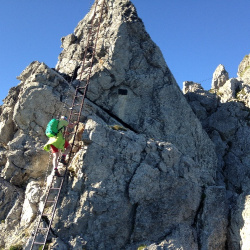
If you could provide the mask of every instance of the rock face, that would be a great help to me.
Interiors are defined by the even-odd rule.
[[[57,211],[58,220],[54,225],[61,237],[66,237],[66,241],[79,235],[86,243],[86,247],[90,249],[111,249],[111,245],[118,249],[125,247],[133,249],[141,242],[154,242],[165,235],[172,232],[171,227],[180,228],[179,223],[183,226],[190,229],[201,199],[201,188],[197,181],[200,177],[199,169],[191,158],[185,157],[172,143],[159,142],[147,139],[144,135],[138,135],[131,131],[116,131],[109,127],[101,120],[90,119],[86,124],[85,135],[91,142],[89,146],[80,151],[72,165],[75,175],[67,187],[67,195],[63,199],[60,207]],[[72,196],[77,198],[72,204]],[[168,236],[178,238],[182,235]],[[162,216],[169,212],[171,216]],[[68,236],[67,231],[72,232]],[[184,202],[182,206],[180,201]],[[176,211],[177,205],[179,209]]]
[[[226,71],[224,66],[221,63],[216,69],[213,75],[212,82],[212,89],[218,89],[218,88],[223,86],[224,84],[229,78],[228,72]]]
[[[237,73],[238,77],[240,77],[245,83],[249,84],[250,82],[250,54],[248,55],[246,55],[243,59],[238,68],[238,72]]]
[[[246,238],[248,228],[245,224],[241,236],[239,232],[240,209],[248,190],[247,164],[249,166],[249,125],[247,121],[249,113],[244,103],[224,102],[217,95],[204,91],[201,85],[187,82],[185,88],[186,98],[184,97],[165,62],[159,49],[147,33],[132,3],[128,0],[108,1],[100,28],[91,77],[81,121],[85,124],[80,128],[77,138],[77,145],[74,149],[75,154],[71,163],[53,223],[49,239],[51,249],[136,249],[142,245],[147,249],[224,249],[229,246],[233,249],[240,244],[241,237]],[[83,20],[81,20],[73,33],[61,39],[63,49],[55,69],[51,69],[43,63],[33,61],[20,75],[20,84],[11,90],[0,111],[0,147],[1,185],[0,200],[1,236],[0,247],[8,249],[12,245],[22,245],[24,249],[29,249],[39,213],[43,206],[45,191],[52,178],[49,154],[41,149],[47,139],[44,134],[46,126],[51,118],[63,114],[67,114],[75,92],[74,86],[80,82],[85,82],[87,74],[81,67],[88,29],[94,11],[93,7]],[[238,91],[227,94],[237,96]],[[217,89],[224,87],[218,82]],[[94,32],[98,28],[94,21]],[[46,218],[42,225],[47,226]],[[245,211],[244,220],[248,219]],[[234,213],[237,217],[228,216]],[[97,18],[100,12],[97,8]]]
[[[22,187],[26,185],[29,178],[38,178],[45,172],[47,165],[42,162],[48,162],[48,155],[42,149],[43,145],[46,140],[44,133],[47,123],[53,116],[62,112],[63,107],[58,101],[63,91],[68,85],[63,77],[42,63],[36,62],[32,62],[22,73],[19,78],[21,81],[17,87],[11,89],[7,98],[5,99],[2,107],[3,111],[0,118],[0,141],[5,147],[3,153],[7,162],[2,165],[1,177],[13,184],[17,186]]]
[[[218,162],[217,185],[221,185],[225,187],[230,209],[230,217],[227,244],[228,249],[249,249],[249,230],[248,225],[249,215],[249,185],[250,143],[249,104],[250,98],[249,94],[246,90],[249,88],[249,84],[240,78],[234,78],[227,80],[222,87],[218,88],[216,94],[204,90],[199,83],[185,82],[184,86],[186,98],[212,140],[216,147]]]
[[[100,35],[106,38],[102,44],[102,38],[97,44],[96,52],[97,56],[93,66],[92,81],[88,91],[88,98],[102,109],[107,110],[124,123],[138,133],[145,133],[149,137],[159,140],[168,141],[175,144],[184,153],[188,154],[197,160],[202,159],[202,165],[206,169],[211,169],[211,174],[215,166],[214,155],[210,150],[211,145],[201,127],[182,94],[164,60],[162,54],[159,49],[146,32],[143,23],[138,17],[135,9],[131,1],[114,1],[107,15],[102,24]],[[76,79],[80,78],[81,70],[76,68],[81,64],[82,57],[80,57],[87,35],[87,26],[89,19],[93,14],[91,11],[78,25],[74,33],[75,39],[70,35],[63,39],[63,47],[65,47],[60,56],[56,69],[62,73],[76,72]],[[65,41],[69,39],[73,43],[67,42],[66,48],[64,45]],[[73,69],[71,65],[76,65]],[[111,21],[115,18],[116,22]],[[64,64],[72,61],[72,63]]]

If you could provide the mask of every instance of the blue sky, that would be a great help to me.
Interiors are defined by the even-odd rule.
[[[182,82],[187,80],[201,83],[205,89],[210,89],[212,75],[218,64],[223,64],[229,73],[229,77],[237,77],[238,66],[245,55],[250,54],[250,0],[154,0],[132,0],[152,39],[160,48],[169,67],[181,88]],[[19,82],[16,78],[32,61],[37,60],[45,63],[50,67],[55,67],[59,53],[62,52],[60,38],[73,32],[78,22],[86,15],[93,0],[45,0],[41,1],[35,0],[31,1],[25,0],[0,0],[1,5],[0,14],[0,47],[1,51],[0,60],[0,105],[11,87],[16,86]]]

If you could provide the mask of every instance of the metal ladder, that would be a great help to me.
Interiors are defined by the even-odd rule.
[[[69,127],[66,128],[65,134],[73,134],[73,140],[71,150],[69,153],[68,164],[66,165],[66,169],[63,176],[53,176],[52,180],[47,192],[45,200],[43,209],[41,213],[37,227],[35,231],[30,250],[31,249],[37,249],[42,250],[45,248],[56,210],[59,198],[67,172],[69,163],[73,157],[72,151],[73,149],[82,111],[92,71],[93,64],[96,51],[96,46],[100,29],[101,23],[103,17],[104,11],[108,12],[108,6],[105,0],[96,0],[95,2],[94,13],[90,25],[88,25],[88,29],[87,46],[85,46],[84,53],[80,75],[80,79],[79,84],[76,88],[69,116],[69,123],[77,123],[73,132],[69,132]],[[81,81],[83,72],[87,73],[85,84]],[[101,13],[98,17],[97,10]],[[46,213],[46,209],[50,211]],[[100,5],[99,2],[103,2]],[[97,25],[95,22],[97,19]]]

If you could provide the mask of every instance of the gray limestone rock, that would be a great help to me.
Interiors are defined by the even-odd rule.
[[[131,131],[116,131],[99,119],[94,117],[87,121],[84,138],[88,137],[91,143],[78,153],[70,168],[75,173],[73,178],[69,181],[66,193],[60,204],[54,226],[58,232],[59,236],[70,240],[66,233],[69,229],[72,237],[82,236],[86,243],[87,249],[110,249],[111,244],[115,249],[126,248],[126,244],[132,245],[141,242],[153,242],[172,233],[179,227],[179,223],[182,223],[184,228],[192,230],[192,226],[201,198],[201,186],[203,182],[203,174],[194,161],[187,156],[183,155],[171,143],[164,143],[152,140],[147,141],[144,135],[138,135]],[[195,245],[191,238],[187,245]]]
[[[250,203],[249,196],[249,191],[243,193],[238,196],[235,206],[232,208],[231,215],[231,222],[229,230],[229,235],[232,237],[229,237],[228,245],[229,249],[234,249],[239,250],[237,249],[245,250],[249,249],[250,245],[249,239],[250,235],[249,222],[250,217],[249,216],[249,207]]]
[[[240,79],[241,79],[249,85],[250,83],[250,55],[246,55],[241,62],[238,68],[238,72],[237,73],[238,77],[240,77]]]
[[[16,227],[19,223],[21,218],[22,206],[22,205],[24,201],[24,193],[22,189],[18,188],[1,178],[0,179],[0,233],[1,237],[0,244],[0,248],[5,249],[6,243],[5,241],[8,240],[8,242],[11,246],[11,242],[15,242],[16,238],[17,238],[15,233],[16,229]],[[10,235],[14,235],[11,238]]]
[[[245,84],[245,82],[243,82],[242,87],[242,88],[238,90],[236,97],[238,101],[240,101],[244,102],[247,107],[250,108],[250,88],[249,84]]]
[[[46,140],[44,132],[48,122],[56,112],[60,112],[63,108],[60,102],[60,91],[67,87],[67,84],[63,77],[42,63],[37,62],[33,62],[23,71],[19,78],[21,81],[17,87],[12,89],[3,106],[3,112],[0,119],[2,120],[0,128],[0,134],[3,139],[2,143],[6,144],[8,149],[6,156],[6,163],[1,172],[1,176],[12,183],[19,186],[25,185],[30,177],[37,178],[41,176],[45,171],[48,165],[40,163],[48,161],[48,156],[42,148]],[[8,114],[8,119],[13,126],[9,126],[9,122],[6,123],[5,113]]]
[[[216,167],[215,153],[211,149],[213,145],[202,128],[199,122],[187,103],[177,84],[165,62],[162,54],[160,50],[147,33],[143,24],[131,2],[127,0],[121,1],[114,1],[109,4],[109,12],[105,17],[100,28],[100,37],[105,36],[105,39],[98,40],[98,44],[102,42],[103,51],[102,55],[96,54],[92,72],[91,84],[89,86],[87,96],[94,103],[105,110],[107,110],[120,120],[121,120],[136,132],[146,134],[149,138],[153,138],[157,140],[170,142],[177,146],[182,153],[190,156],[203,168],[210,169],[210,178],[206,181],[213,184],[213,173]],[[77,59],[79,55],[79,51],[70,48],[76,44],[83,52],[87,33],[87,27],[90,22],[90,18],[93,12],[93,8],[88,15],[79,23],[74,32],[77,39],[74,43],[62,51],[56,69],[62,73],[73,74],[73,71],[68,73],[70,69],[64,63],[74,59],[75,65],[80,65],[82,57]],[[76,78],[84,81],[84,77],[78,69]],[[116,22],[110,22],[111,14],[113,19],[115,17]]]
[[[212,89],[216,92],[219,97],[221,102],[223,103],[231,101],[240,102],[244,102],[249,109],[250,105],[250,83],[249,78],[250,80],[250,74],[249,67],[250,63],[249,56],[245,56],[241,63],[240,64],[238,70],[238,78],[234,78],[228,79],[228,77],[223,77],[227,80],[222,82],[224,83],[222,84],[216,85],[216,88],[214,83],[212,83]],[[217,73],[224,70],[224,69],[221,64],[217,69],[214,74],[220,75],[220,73]],[[221,74],[222,76],[226,74],[222,73]],[[193,92],[195,91],[191,91],[189,92]]]
[[[227,236],[228,216],[229,208],[228,203],[226,197],[226,191],[225,187],[215,186],[211,186],[213,187],[208,187],[204,193],[204,203],[203,210],[201,216],[200,227],[201,233],[200,231],[199,241],[200,249],[225,249],[226,247]]]
[[[247,85],[246,82],[234,78],[227,81],[222,87],[218,88],[216,94],[211,94],[215,96],[218,95],[219,101],[215,110],[211,107],[211,112],[201,113],[199,107],[203,107],[204,99],[210,99],[211,93],[204,91],[202,92],[196,85],[187,87],[190,92],[186,92],[186,97],[194,111],[196,113],[210,137],[216,146],[216,152],[218,160],[217,184],[224,187],[227,193],[222,195],[222,205],[227,198],[230,209],[230,219],[227,223],[225,218],[222,226],[225,231],[225,225],[228,223],[227,242],[228,249],[247,249],[249,240],[247,239],[248,231],[247,223],[243,230],[244,221],[248,220],[247,214],[248,206],[247,195],[249,191],[249,163],[250,165],[249,157],[250,153],[249,148],[250,137],[249,116],[249,99],[246,93],[241,95]],[[210,247],[207,242],[207,249],[222,249],[216,246]],[[226,206],[224,205],[224,219],[227,211]],[[219,237],[225,239],[225,232]],[[205,239],[200,242],[206,242]],[[213,240],[211,231],[210,235]],[[214,242],[218,241],[214,238]],[[242,215],[244,213],[244,219]]]
[[[9,215],[10,211],[17,200],[23,200],[23,197],[24,195],[22,190],[12,185],[8,182],[1,178],[0,179],[0,188],[1,186],[0,193],[0,219],[1,223],[3,222],[7,224],[6,218],[9,218],[8,213]],[[16,218],[16,222],[17,222],[19,218]]]
[[[169,250],[184,249],[184,245],[186,249],[199,250],[198,246],[196,234],[195,230],[185,226],[186,225],[180,224],[168,235],[167,235],[166,239],[162,241],[159,243],[154,243],[144,248],[146,250],[150,250],[165,249]]]
[[[223,86],[219,88],[217,93],[220,97],[220,101],[223,103],[224,103],[228,101],[235,100],[237,99],[237,95],[242,88],[242,82],[235,78],[230,78],[232,79],[227,80]]]
[[[216,111],[219,105],[219,98],[216,94],[209,91],[204,90],[202,86],[200,84],[189,81],[187,81],[183,83],[183,90],[186,98],[189,104],[194,112],[201,122],[204,129],[207,130],[209,122],[209,121],[208,117]]]
[[[221,63],[216,69],[214,73],[213,74],[212,85],[212,89],[218,90],[217,89],[221,87],[222,87],[229,78],[228,72],[226,71],[224,66]]]
[[[184,82],[185,98],[164,60],[161,51],[151,39],[130,0],[108,1],[100,28],[90,81],[81,121],[85,124],[82,138],[77,138],[81,149],[73,157],[52,226],[53,230],[49,236],[51,249],[136,249],[142,245],[147,249],[226,249],[226,243],[234,249],[241,245],[247,249],[248,227],[246,223],[241,234],[242,221],[248,221],[249,161],[249,111],[248,84],[240,79],[228,79],[228,75],[221,64],[214,76],[213,88],[218,91],[228,92],[224,100],[216,94],[204,90],[199,83]],[[44,134],[48,120],[60,114],[66,114],[72,102],[76,84],[86,82],[87,71],[81,67],[90,23],[94,7],[77,26],[74,33],[62,38],[62,50],[55,70],[49,68],[46,64],[35,61],[28,66],[19,77],[21,83],[11,90],[0,110],[0,161],[1,165],[0,218],[5,221],[1,225],[1,248],[9,248],[11,244],[19,242],[28,249],[32,240],[30,236],[36,225],[36,214],[41,211],[45,193],[39,195],[40,186],[49,186],[52,177],[48,154],[41,149],[47,139]],[[9,194],[6,187],[16,191],[18,186],[23,187],[20,191]],[[95,32],[98,24],[94,22],[92,27]],[[238,102],[233,99],[241,97]],[[47,184],[43,183],[45,175]],[[11,238],[14,231],[16,236]]]

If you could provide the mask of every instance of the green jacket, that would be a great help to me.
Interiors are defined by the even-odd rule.
[[[59,120],[58,127],[59,132],[56,136],[52,137],[51,136],[46,144],[45,143],[44,150],[49,152],[50,150],[50,146],[52,145],[56,147],[56,148],[61,150],[64,151],[65,139],[63,136],[64,131],[67,126],[68,126],[68,122],[64,120]]]

